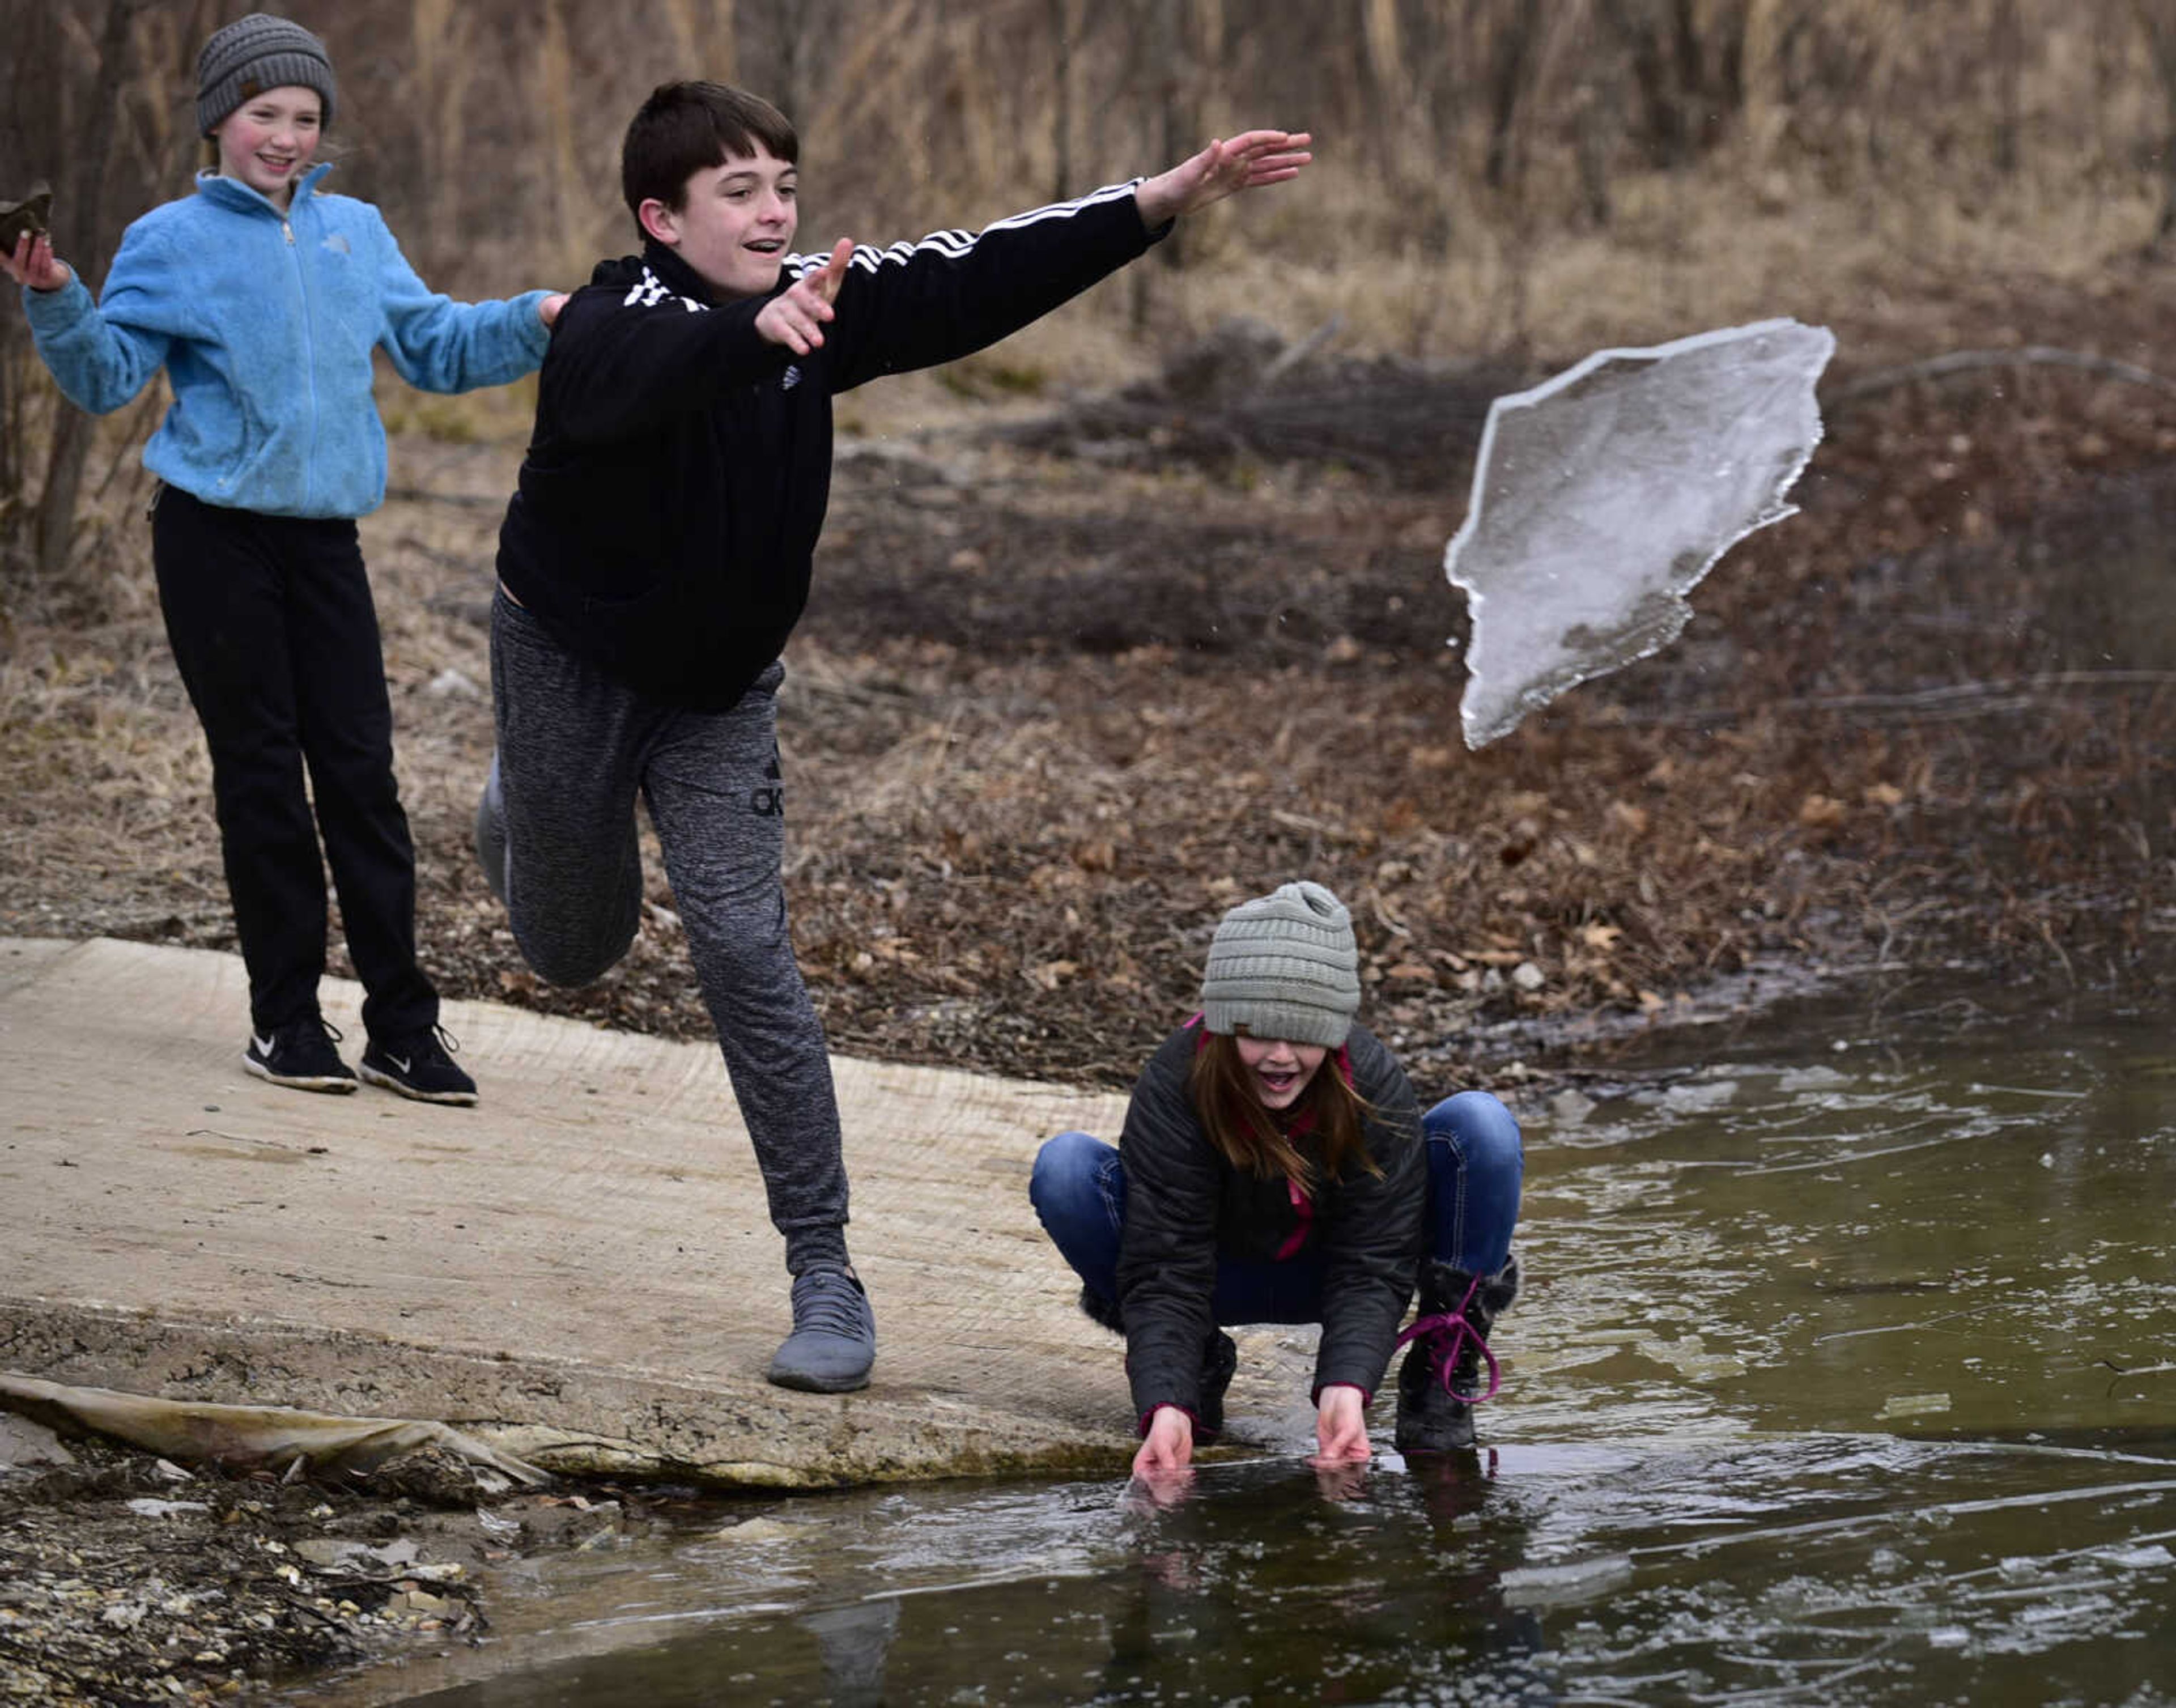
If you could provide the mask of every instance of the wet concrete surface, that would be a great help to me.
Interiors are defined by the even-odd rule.
[[[427,1107],[370,1088],[335,1097],[272,1087],[242,1073],[246,985],[234,956],[104,940],[77,942],[0,942],[0,1082],[8,1087],[0,1172],[11,1234],[0,1253],[0,1370],[170,1398],[445,1422],[550,1470],[666,1475],[720,1485],[797,1487],[1125,1461],[1127,1404],[1114,1341],[1086,1324],[1025,1196],[1036,1145],[1066,1125],[1115,1132],[1123,1099],[1018,1081],[840,1060],[837,1070],[857,1216],[848,1237],[879,1317],[879,1353],[871,1388],[845,1397],[787,1393],[761,1379],[790,1316],[781,1249],[716,1052],[481,1004],[449,1004],[445,1017],[483,1091],[477,1108]],[[358,1041],[357,990],[329,982],[328,1018]]]

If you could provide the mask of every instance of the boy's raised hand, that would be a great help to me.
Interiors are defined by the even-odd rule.
[[[851,240],[840,239],[822,268],[799,279],[786,291],[770,299],[755,318],[755,329],[764,340],[782,345],[797,355],[805,355],[824,342],[821,327],[834,318],[832,304],[835,302],[855,246]]]
[[[12,253],[0,249],[0,271],[15,283],[41,292],[58,290],[73,277],[69,269],[54,256],[49,234],[24,232],[19,237]]]
[[[1196,155],[1143,182],[1135,193],[1143,223],[1151,229],[1243,190],[1287,182],[1311,162],[1311,133],[1257,129],[1232,139],[1214,140]]]

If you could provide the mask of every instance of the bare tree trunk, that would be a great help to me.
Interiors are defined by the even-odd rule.
[[[1749,10],[1747,0],[1734,0],[1709,7],[1705,18],[1695,0],[1599,0],[1597,10],[1625,52],[1640,105],[1649,158],[1665,169],[1681,165],[1717,142],[1744,110],[1746,84],[1744,60]]]
[[[2023,36],[2017,0],[1996,0],[1990,32],[1997,85],[1994,163],[1999,172],[2005,177],[2014,177],[2018,171],[2021,101]]]
[[[1541,0],[1530,0],[1516,7],[1498,37],[1488,76],[1489,136],[1484,166],[1484,181],[1491,190],[1501,191],[1518,178],[1515,128],[1532,77],[1543,27]]]
[[[22,447],[24,423],[22,414],[21,396],[13,380],[16,362],[24,359],[21,348],[26,342],[13,318],[0,326],[0,519],[13,509],[21,491],[24,466]],[[4,542],[4,532],[0,532],[0,542]],[[0,530],[4,530],[4,520],[0,520]]]
[[[1070,0],[1047,0],[1047,11],[1053,41],[1053,94],[1052,119],[1053,154],[1052,201],[1061,201],[1074,192],[1070,148],[1072,126],[1073,45],[1074,27]]]
[[[2163,251],[2172,233],[2176,231],[2176,0],[2135,0],[2135,8],[2162,85],[2164,124],[2159,156],[2163,192],[2162,205],[2149,249],[2157,255]]]
[[[1146,16],[1142,19],[1148,74],[1154,81],[1154,104],[1149,128],[1156,139],[1158,166],[1167,166],[1179,159],[1186,143],[1181,116],[1183,67],[1183,0],[1145,0]],[[1159,270],[1177,270],[1184,264],[1180,231],[1174,230],[1155,251],[1156,267],[1136,266],[1128,269],[1132,290],[1129,311],[1135,333],[1145,331],[1151,317],[1152,282]]]
[[[93,435],[92,420],[78,410],[60,411],[47,460],[35,525],[35,572],[41,579],[56,579],[66,569],[72,548],[77,500]],[[57,205],[65,195],[86,211],[88,239],[69,264],[81,268],[86,282],[101,280],[117,243],[106,218],[106,181],[118,125],[112,122],[86,123],[72,145],[63,152],[55,187]],[[97,73],[105,89],[122,87],[133,61],[131,38],[137,17],[156,0],[110,0],[97,51]]]
[[[1154,21],[1156,26],[1158,109],[1156,117],[1159,165],[1167,166],[1178,160],[1194,146],[1190,124],[1183,117],[1186,65],[1183,14],[1186,0],[1156,0]],[[1174,231],[1159,247],[1158,258],[1167,268],[1176,270],[1184,264],[1179,231]]]
[[[1613,210],[1609,171],[1610,131],[1605,101],[1601,92],[1591,84],[1583,85],[1575,97],[1575,154],[1582,199],[1589,221],[1597,229],[1608,229],[1612,220]]]
[[[798,0],[780,0],[774,11],[779,72],[778,105],[790,116],[808,112],[807,69],[804,62],[802,16],[802,8]]]
[[[1640,100],[1649,158],[1655,165],[1667,168],[1678,164],[1684,151],[1681,108],[1671,73],[1671,63],[1658,35],[1646,19],[1636,13],[1629,0],[1601,0],[1600,14],[1609,23],[1627,54],[1634,86]]]

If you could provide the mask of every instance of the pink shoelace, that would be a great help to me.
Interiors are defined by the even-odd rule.
[[[1467,1406],[1482,1403],[1499,1391],[1500,1374],[1498,1362],[1484,1339],[1464,1314],[1482,1279],[1477,1274],[1460,1304],[1451,1313],[1421,1317],[1398,1336],[1393,1349],[1424,1337],[1442,1335],[1441,1344],[1428,1349],[1444,1390]],[[1460,1395],[1452,1386],[1452,1377],[1461,1344],[1461,1340],[1471,1339],[1489,1373],[1486,1391],[1476,1395]]]

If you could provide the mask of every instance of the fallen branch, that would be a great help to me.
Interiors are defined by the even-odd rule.
[[[1628,726],[1672,727],[1733,722],[1759,713],[1811,711],[1917,715],[1936,719],[1961,719],[2037,709],[2059,691],[2082,689],[2100,690],[2176,685],[2176,672],[2137,669],[2048,672],[2020,679],[1957,683],[1917,690],[1782,699],[1754,705],[1646,713],[1626,709],[1617,720]]]
[[[2145,368],[2108,358],[2048,346],[2027,346],[2011,351],[1966,351],[1930,358],[1863,376],[1841,386],[1822,400],[1823,415],[1830,420],[1855,405],[1899,388],[1920,382],[1934,382],[1988,370],[2035,367],[2061,367],[2141,385],[2176,398],[2176,383]]]

